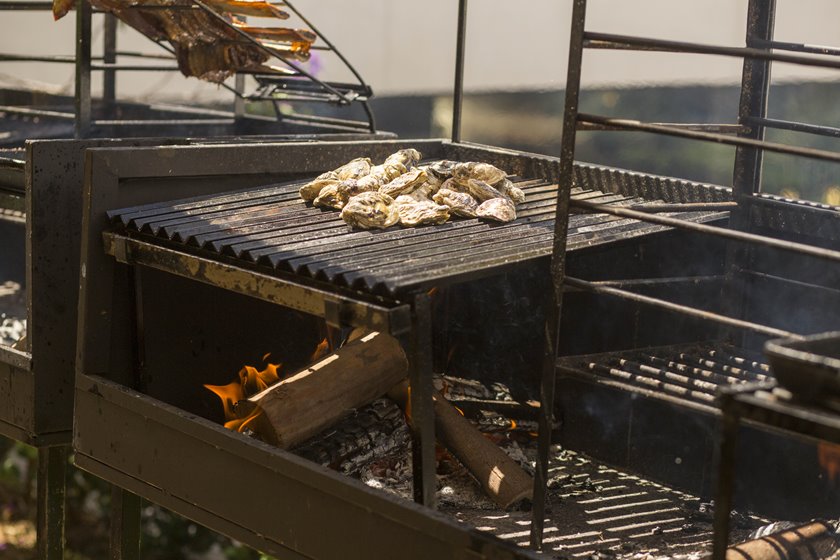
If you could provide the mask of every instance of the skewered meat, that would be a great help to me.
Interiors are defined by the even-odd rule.
[[[460,182],[464,183],[469,179],[474,179],[482,181],[490,185],[495,185],[506,178],[506,173],[502,170],[488,163],[474,162],[468,162],[466,163],[458,163],[452,169],[452,176],[456,178]]]
[[[309,30],[301,29],[270,27],[257,27],[239,23],[234,23],[235,27],[243,31],[256,38],[295,44],[300,43],[312,43],[317,39],[317,35]]]
[[[476,215],[481,218],[489,219],[501,222],[509,222],[516,219],[516,213],[514,204],[506,198],[494,198],[485,201],[476,208]]]
[[[457,192],[446,188],[442,188],[432,196],[434,202],[449,207],[451,213],[459,216],[471,218],[476,217],[476,210],[478,207],[478,203],[470,194],[462,192]]]
[[[232,13],[247,16],[288,19],[290,14],[265,1],[261,0],[207,0],[205,2],[220,12]]]
[[[408,172],[399,176],[380,188],[380,192],[388,195],[392,197],[396,197],[400,195],[409,193],[421,185],[425,184],[427,179],[426,172],[422,169],[416,168]]]
[[[401,217],[393,199],[389,196],[378,192],[365,192],[350,199],[341,211],[341,217],[348,225],[365,229],[378,228],[386,228],[397,223]]]
[[[447,221],[450,216],[450,211],[449,207],[437,204],[429,200],[415,200],[409,195],[402,195],[395,203],[398,212],[401,225],[412,227],[427,224],[441,224]]]

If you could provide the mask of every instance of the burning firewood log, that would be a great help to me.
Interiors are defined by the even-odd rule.
[[[726,554],[726,560],[784,560],[798,558],[826,558],[833,557],[838,549],[838,536],[835,529],[828,522],[816,521],[783,530],[729,547]]]
[[[264,439],[284,449],[292,448],[329,428],[349,413],[373,401],[386,393],[405,410],[408,399],[408,383],[405,378],[408,367],[408,361],[398,341],[384,333],[356,331],[344,346],[311,366],[271,386],[236,405],[236,412],[246,421],[237,423],[238,427],[245,424]],[[438,439],[475,477],[490,498],[505,509],[531,495],[532,479],[520,466],[489,440],[439,394],[435,398],[435,424]]]

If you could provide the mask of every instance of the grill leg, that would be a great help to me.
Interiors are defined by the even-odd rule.
[[[37,548],[38,558],[44,560],[61,560],[64,555],[64,534],[66,474],[67,468],[68,446],[38,448],[37,495]]]
[[[434,508],[436,504],[435,440],[432,380],[432,356],[430,295],[423,293],[415,296],[412,317],[412,328],[410,350],[410,400],[412,427],[413,492],[415,501]]]
[[[733,408],[731,400],[724,396],[721,404],[722,408],[721,429],[718,463],[718,472],[714,506],[714,525],[713,560],[724,560],[729,542],[729,525],[735,476],[735,452],[737,443],[740,418],[737,412]]]
[[[111,497],[110,556],[111,560],[140,560],[140,527],[141,497],[116,486],[112,486]]]

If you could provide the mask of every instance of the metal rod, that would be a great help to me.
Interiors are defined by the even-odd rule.
[[[196,125],[206,126],[221,125],[229,125],[235,121],[230,118],[220,118],[216,119],[154,119],[142,120],[108,119],[94,120],[93,124],[97,126],[165,126],[169,125],[173,126]]]
[[[562,309],[563,287],[565,274],[570,195],[574,180],[574,170],[576,127],[578,115],[583,41],[585,32],[586,0],[574,0],[573,5],[562,134],[558,173],[558,191],[555,213],[554,238],[550,269],[552,285],[548,292],[543,360],[540,382],[540,402],[537,457],[535,467],[531,524],[529,541],[532,548],[541,551],[542,545],[547,495],[549,457],[552,437],[557,351],[559,340],[559,328]]]
[[[179,71],[178,66],[158,65],[139,65],[117,64],[99,64],[91,65],[90,70],[111,72],[118,71]]]
[[[453,112],[451,137],[453,143],[461,142],[462,109],[463,101],[464,77],[464,72],[466,41],[466,28],[467,20],[468,0],[459,0],[458,11],[456,48],[455,71],[453,101]]]
[[[111,494],[110,560],[140,560],[140,543],[141,497],[112,484]]]
[[[91,68],[91,6],[88,0],[77,0],[76,38],[75,95],[75,136],[78,139],[90,136],[92,107],[90,74]]]
[[[170,56],[156,54],[150,53],[146,53],[134,51],[122,51],[118,50],[115,54],[121,57],[131,57],[147,59],[168,60],[175,60],[174,57]]]
[[[28,55],[8,53],[2,53],[0,56],[0,62],[36,62],[59,63],[75,63],[75,56],[67,55]]]
[[[358,128],[363,129],[368,127],[368,125],[361,121],[355,121],[330,117],[324,117],[313,115],[307,115],[295,113],[286,113],[283,117],[291,119],[293,118],[300,121],[334,125],[352,128]]]
[[[373,134],[377,132],[375,116],[369,103],[366,98],[365,100],[361,101],[362,106],[368,118],[369,127],[369,131]]]
[[[631,218],[666,226],[689,230],[747,243],[753,243],[758,245],[791,252],[822,259],[840,261],[840,251],[826,249],[805,244],[772,238],[750,233],[683,220],[676,218],[641,212],[622,207],[608,205],[573,199],[570,203],[576,207],[583,208],[593,212],[611,214],[617,216]]]
[[[586,32],[586,47],[591,48],[616,49],[655,51],[678,53],[703,54],[735,57],[740,58],[749,58],[818,67],[840,69],[840,61],[772,52],[764,49],[748,47],[730,47],[697,43],[630,36],[596,32]]]
[[[761,126],[769,128],[779,129],[837,138],[840,138],[840,128],[827,126],[809,124],[764,117],[751,117],[745,119],[745,123],[755,126]]]
[[[432,508],[436,508],[435,435],[435,419],[433,399],[432,368],[431,307],[429,294],[419,293],[413,299],[411,340],[410,347],[411,353],[409,379],[410,385],[410,395],[413,462],[413,492],[415,501]]]
[[[116,54],[117,34],[117,20],[115,16],[111,14],[106,14],[104,19],[103,30],[103,60],[106,66],[110,66],[105,71],[102,77],[103,81],[103,100],[106,106],[106,110],[109,114],[113,109],[113,104],[116,99],[116,72],[114,68],[117,58]]]
[[[236,121],[240,121],[245,114],[245,100],[243,96],[245,88],[245,77],[243,74],[237,73],[234,80],[234,88],[235,92],[233,108],[234,118]]]
[[[599,124],[627,130],[643,131],[690,139],[708,141],[735,146],[748,146],[785,154],[835,162],[840,162],[840,153],[817,149],[798,147],[777,143],[697,131],[686,130],[628,119],[620,119],[580,113],[579,118],[580,122]]]
[[[0,112],[4,113],[24,115],[27,116],[48,117],[71,120],[75,120],[75,114],[68,112],[53,111],[41,109],[32,109],[25,107],[21,107],[0,105]]]
[[[38,449],[37,477],[37,558],[45,560],[62,560],[64,555],[65,501],[66,476],[68,455],[68,446],[63,445],[54,447],[42,447]]]
[[[737,207],[738,203],[733,200],[728,202],[711,202],[689,203],[660,203],[644,205],[634,205],[629,207],[630,209],[648,213],[690,212],[705,211],[723,211],[730,210]]]
[[[631,301],[642,303],[676,312],[685,315],[719,323],[754,332],[771,337],[782,337],[800,340],[805,338],[795,333],[758,324],[707,311],[700,309],[663,300],[620,289],[602,285],[576,278],[565,277],[565,285],[598,294],[612,296]]]
[[[736,124],[715,124],[693,123],[666,123],[658,122],[656,123],[650,123],[660,126],[666,126],[670,128],[696,131],[711,132],[723,134],[738,134],[749,130],[747,126]],[[614,127],[583,122],[579,122],[576,128],[580,131],[624,131],[624,128]]]
[[[794,52],[802,52],[816,54],[835,56],[840,56],[840,48],[828,46],[813,45],[772,40],[756,39],[753,46],[761,48],[784,50]]]
[[[36,1],[31,2],[21,1],[2,1],[0,4],[0,11],[52,11],[52,2]]]
[[[729,519],[732,506],[732,498],[735,487],[735,459],[740,418],[735,408],[734,400],[731,395],[724,393],[721,398],[721,419],[720,438],[718,448],[718,459],[714,515],[714,532],[712,556],[713,560],[725,560],[729,543]]]

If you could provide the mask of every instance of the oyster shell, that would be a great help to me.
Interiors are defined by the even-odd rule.
[[[408,172],[399,176],[380,188],[379,191],[389,196],[394,197],[411,192],[416,188],[426,183],[427,179],[426,172],[420,168],[415,168]]]
[[[332,184],[325,186],[320,192],[317,198],[314,199],[313,204],[318,207],[338,209],[338,210],[342,209],[349,199],[348,195],[340,190],[341,182],[335,180]]]
[[[358,179],[370,174],[373,165],[370,158],[356,158],[336,169],[335,172],[339,180]]]
[[[456,179],[463,187],[464,185],[466,191],[479,201],[482,202],[496,198],[503,198],[507,199],[507,197],[497,189],[485,182],[486,181],[470,178],[465,182],[461,182],[457,179]]]
[[[450,216],[450,210],[448,206],[436,204],[430,200],[415,200],[409,195],[404,195],[399,197],[395,203],[398,213],[401,225],[411,227],[427,224],[441,224],[446,222]]]
[[[453,168],[459,163],[449,160],[441,160],[428,166],[428,170],[429,174],[434,176],[443,181],[451,177]]]
[[[506,178],[493,186],[508,198],[515,204],[517,204],[525,202],[525,194],[523,190],[515,185],[513,182]]]
[[[509,222],[516,219],[516,213],[514,204],[506,198],[494,198],[485,201],[476,208],[476,215],[481,218],[489,219],[501,222]]]
[[[472,218],[476,216],[476,210],[478,207],[478,202],[468,193],[454,191],[447,188],[442,188],[432,196],[434,202],[449,207],[451,213],[459,216]]]
[[[361,179],[350,179],[339,182],[337,188],[340,193],[348,199],[364,192],[375,191],[379,191],[379,183],[374,181],[362,181],[367,178],[365,176]]]
[[[488,163],[476,162],[469,162],[465,163],[458,163],[452,169],[452,176],[462,182],[466,182],[469,179],[475,179],[493,185],[505,179],[507,174],[502,170]]]
[[[342,219],[351,226],[365,229],[378,228],[386,228],[397,223],[400,219],[400,215],[394,201],[390,196],[377,192],[368,191],[351,198],[345,205],[340,214]]]
[[[409,148],[400,150],[392,154],[386,158],[384,165],[401,163],[406,169],[410,169],[422,158],[422,154],[418,150]]]
[[[318,196],[322,188],[331,184],[332,184],[338,180],[338,174],[334,171],[329,171],[320,175],[312,181],[302,186],[299,190],[300,197],[307,201],[312,201]]]

